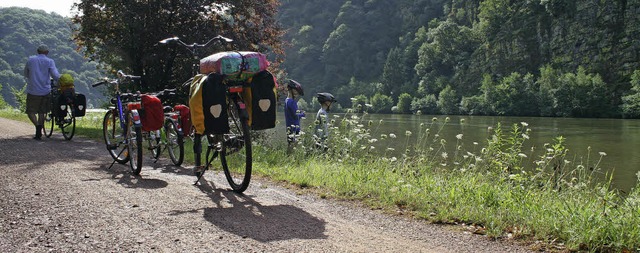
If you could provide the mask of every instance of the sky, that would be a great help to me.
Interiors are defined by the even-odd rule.
[[[69,17],[71,16],[71,7],[74,2],[78,2],[80,0],[0,0],[0,7],[27,7],[33,9],[38,9],[43,10],[47,12],[54,12],[62,16]]]

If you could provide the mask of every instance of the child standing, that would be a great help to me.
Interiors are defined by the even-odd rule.
[[[298,96],[303,96],[304,92],[301,84],[294,80],[289,80],[287,87],[288,94],[284,104],[284,108],[286,128],[287,140],[289,145],[289,149],[291,149],[293,144],[296,142],[296,138],[300,132],[300,119],[305,116],[304,112],[299,110],[296,99]]]
[[[321,106],[321,107],[317,113],[316,118],[316,131],[315,135],[316,141],[316,147],[320,148],[327,151],[328,148],[326,144],[326,140],[328,136],[328,112],[332,103],[337,101],[333,95],[329,93],[324,92],[322,93],[317,93],[317,99]]]

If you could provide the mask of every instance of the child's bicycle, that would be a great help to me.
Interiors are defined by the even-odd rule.
[[[155,137],[160,137],[153,139],[148,139],[153,158],[155,159],[154,163],[158,161],[161,153],[166,149],[171,160],[174,165],[179,166],[183,163],[184,157],[184,135],[181,120],[182,117],[180,111],[174,110],[174,107],[167,105],[163,106],[164,118],[164,123],[162,128],[154,133]],[[167,89],[153,94],[162,100],[160,101],[168,101],[168,99],[176,95],[176,89]]]
[[[52,82],[50,97],[51,102],[50,109],[46,116],[44,126],[43,124],[44,135],[48,138],[52,136],[54,125],[57,125],[66,140],[71,140],[75,133],[76,124],[75,109],[74,111],[75,106],[73,98],[69,98],[60,93],[57,87],[54,86]]]
[[[121,71],[118,71],[116,79],[107,79],[92,85],[93,88],[104,84],[113,85],[115,90],[115,95],[110,101],[113,106],[110,106],[105,114],[102,124],[104,140],[107,150],[114,160],[109,168],[111,168],[115,162],[122,164],[129,162],[133,174],[139,175],[142,165],[142,137],[139,111],[135,107],[135,102],[140,95],[129,93],[122,93],[120,90],[120,84],[140,79],[140,76],[136,76],[128,75]]]
[[[249,116],[242,95],[244,88],[248,86],[247,82],[238,81],[234,82],[230,81],[224,81],[224,93],[226,97],[226,113],[228,117],[229,130],[225,133],[221,134],[213,134],[194,132],[194,142],[193,146],[195,158],[195,164],[194,173],[197,178],[195,184],[197,184],[216,157],[220,156],[221,163],[227,180],[233,190],[238,193],[241,193],[247,189],[250,183],[252,166],[252,148],[248,122]],[[220,43],[231,42],[232,40],[221,36],[217,36],[203,44],[187,44],[176,37],[170,38],[160,41],[161,45],[173,42],[185,47],[191,52],[197,62],[193,64],[193,77],[199,73],[199,60],[198,49],[207,47],[211,43]],[[202,137],[206,137],[208,143],[205,158],[205,165],[201,164],[202,142]],[[193,78],[188,81],[184,84],[191,85]],[[193,106],[189,105],[192,110]]]

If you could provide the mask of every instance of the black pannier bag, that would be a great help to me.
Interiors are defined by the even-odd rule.
[[[253,130],[260,130],[274,128],[276,124],[276,82],[274,76],[268,71],[264,70],[254,75],[251,81],[250,98],[250,102],[249,106],[250,110],[250,125]]]
[[[204,114],[204,118],[205,134],[221,134],[228,133],[230,129],[228,118],[226,95],[226,89],[222,82],[224,76],[216,73],[208,75],[205,85],[202,86],[202,106]]]
[[[74,99],[74,107],[73,109],[74,117],[81,117],[85,116],[86,110],[86,99],[85,95],[78,93],[76,93]]]
[[[55,100],[54,102],[54,106],[53,111],[56,117],[63,118],[65,117],[67,112],[66,110],[66,106],[71,104],[74,102],[73,97],[73,93],[66,92],[62,92],[64,93],[59,94]]]

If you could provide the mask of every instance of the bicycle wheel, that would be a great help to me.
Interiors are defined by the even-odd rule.
[[[184,159],[184,143],[183,136],[182,132],[178,130],[177,124],[172,120],[166,120],[165,122],[164,131],[167,148],[171,160],[172,160],[173,164],[177,166],[181,165]]]
[[[124,164],[128,162],[130,158],[129,157],[126,143],[126,139],[125,130],[121,129],[118,116],[115,110],[108,110],[105,115],[103,121],[103,134],[105,143],[108,151],[112,158],[117,162],[121,164]]]
[[[250,133],[247,119],[240,116],[240,112],[237,108],[234,103],[230,103],[229,110],[229,118],[230,132],[223,135],[221,150],[220,155],[222,165],[226,178],[234,192],[241,193],[246,190],[250,182],[252,166],[252,149]]]
[[[130,159],[130,166],[133,174],[138,175],[141,171],[143,158],[142,131],[140,126],[136,126],[133,122],[133,115],[129,112],[129,127],[127,139],[129,144],[127,146]]]
[[[157,131],[152,131],[148,132],[148,138],[144,138],[147,140],[147,149],[152,152],[151,153],[152,158],[156,159],[160,156],[161,150],[161,135],[160,130],[155,130]]]
[[[48,138],[52,135],[55,119],[53,113],[50,112],[45,115],[45,120],[43,126],[44,135]]]
[[[63,135],[66,140],[71,140],[73,137],[75,133],[76,123],[76,118],[73,116],[72,111],[72,106],[68,105],[66,109],[66,116],[64,117],[62,122],[60,122],[60,127]]]

